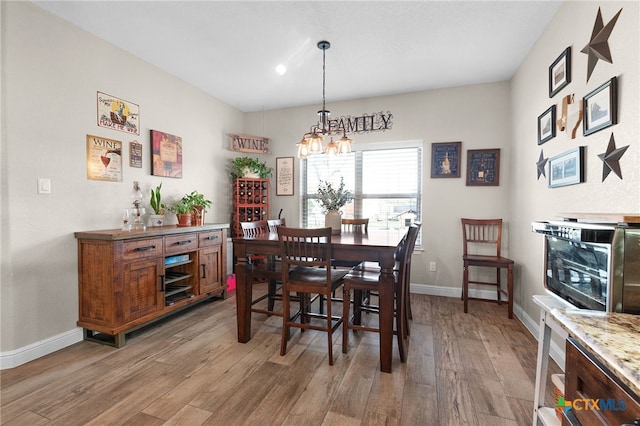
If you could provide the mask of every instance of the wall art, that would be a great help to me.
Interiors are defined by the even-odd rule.
[[[538,117],[537,129],[538,139],[538,146],[546,142],[555,137],[556,133],[556,105],[553,105]]]
[[[563,52],[553,63],[549,68],[549,74],[548,78],[549,88],[549,97],[551,98],[571,82],[571,48],[569,45]]]
[[[112,129],[136,135],[140,135],[139,124],[139,106],[131,102],[123,100],[101,92],[97,92],[97,114],[98,126]]]
[[[276,160],[276,196],[294,196],[294,157],[278,157]]]
[[[620,148],[616,148],[614,136],[612,132],[606,152],[602,154],[598,154],[598,158],[602,159],[603,165],[602,183],[612,171],[622,180],[622,175],[620,166],[619,162],[621,158],[629,147],[629,145]]]
[[[467,150],[467,175],[466,186],[499,186],[500,156],[500,149],[479,149],[477,150]]]
[[[461,152],[461,142],[444,142],[442,143],[432,143],[431,160],[431,178],[460,178]]]
[[[155,130],[151,130],[152,169],[152,175],[166,177],[179,178],[183,178],[182,161],[182,141],[181,137],[162,132]]]
[[[614,77],[588,94],[583,99],[583,113],[584,117],[583,124],[583,134],[586,136],[613,125],[617,123],[617,77]]]
[[[541,149],[539,158],[536,164],[537,170],[537,179],[539,180],[540,176],[544,176],[546,179],[546,172],[545,172],[547,161],[548,163],[548,158],[544,158],[543,150]]]
[[[549,159],[549,178],[548,187],[551,188],[575,184],[584,182],[584,156],[585,146],[579,146]]]
[[[86,135],[86,148],[87,156],[86,160],[87,168],[87,179],[94,180],[120,182],[122,181],[122,142],[115,140],[92,135]]]
[[[136,141],[131,141],[129,144],[129,163],[130,167],[138,168],[142,168],[142,156],[143,150],[142,145]]]
[[[622,9],[605,25],[603,24],[603,20],[600,8],[599,7],[593,28],[590,41],[580,52],[584,53],[588,55],[588,59],[587,82],[588,82],[598,61],[601,59],[612,64],[612,58],[608,42],[608,39],[611,34]]]

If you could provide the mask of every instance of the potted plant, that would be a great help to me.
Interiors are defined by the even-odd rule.
[[[191,193],[183,196],[182,200],[191,206],[193,216],[192,221],[193,225],[199,226],[203,225],[204,221],[204,214],[207,208],[211,206],[212,202],[204,197],[205,196],[197,191],[192,191]]]
[[[166,205],[162,202],[161,195],[161,191],[162,183],[151,190],[150,205],[154,213],[155,214],[150,215],[150,226],[163,226],[164,222],[164,218],[166,211]]]
[[[339,185],[336,189],[330,181],[320,181],[318,188],[318,200],[325,214],[325,227],[332,227],[332,234],[340,234],[341,228],[341,214],[340,209],[347,203],[353,200],[353,194],[349,191],[345,189],[344,178],[341,176]]]
[[[170,206],[169,209],[172,212],[176,214],[178,221],[178,227],[182,227],[191,226],[192,211],[193,209],[191,205],[183,198]]]
[[[266,162],[262,162],[257,158],[245,157],[237,157],[232,161],[231,168],[231,177],[234,179],[245,177],[250,178],[258,178],[265,179],[271,176],[273,171],[273,168],[267,166]]]

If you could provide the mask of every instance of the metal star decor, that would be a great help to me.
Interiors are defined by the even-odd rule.
[[[590,41],[580,52],[584,53],[588,55],[588,68],[587,83],[599,59],[612,63],[612,58],[608,43],[608,39],[622,10],[622,9],[604,26],[601,12],[599,7],[597,14]]]
[[[621,180],[622,176],[619,162],[624,153],[628,149],[629,145],[620,148],[616,148],[614,136],[612,132],[606,152],[597,156],[603,161],[603,168],[602,181],[604,181],[612,170]]]
[[[539,159],[537,163],[536,162],[537,168],[537,177],[538,181],[541,175],[545,177],[546,178],[545,168],[548,160],[548,158],[544,158],[543,151],[544,150],[541,150]]]

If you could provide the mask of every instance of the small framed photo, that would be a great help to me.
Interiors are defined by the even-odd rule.
[[[586,136],[613,125],[617,123],[617,77],[614,77],[588,94],[583,99],[583,111],[584,115],[583,126],[583,134]]]
[[[278,157],[276,160],[276,196],[294,196],[294,157]]]
[[[557,94],[557,93],[571,82],[571,48],[569,45],[560,55],[549,68],[549,97],[551,98]]]
[[[461,150],[461,142],[444,142],[442,143],[432,143],[431,160],[431,178],[460,178]]]
[[[549,178],[548,187],[551,188],[576,184],[584,182],[584,154],[585,146],[579,146],[549,159]]]
[[[548,141],[556,136],[556,128],[555,124],[556,118],[556,105],[554,104],[548,109],[538,117],[538,126],[537,124],[538,132],[538,146]]]
[[[500,149],[481,149],[477,150],[467,150],[467,175],[466,186],[499,186],[500,156]]]

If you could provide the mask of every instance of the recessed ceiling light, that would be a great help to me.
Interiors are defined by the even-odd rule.
[[[285,74],[287,70],[285,66],[283,64],[279,64],[276,68],[276,72],[280,75],[284,75]]]

